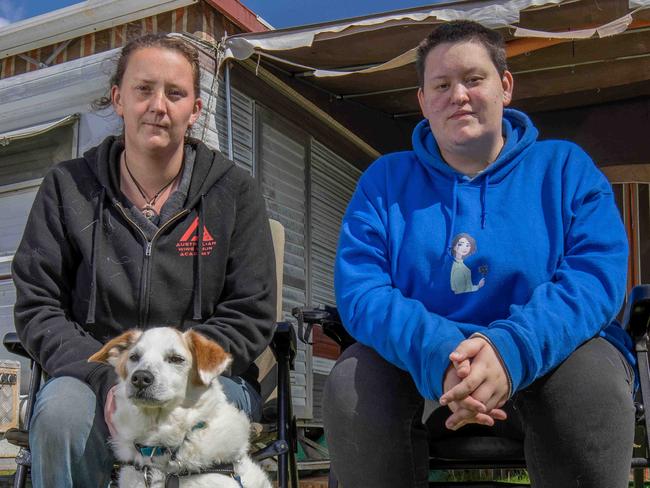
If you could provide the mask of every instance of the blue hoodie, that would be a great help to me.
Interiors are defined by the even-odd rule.
[[[503,361],[513,394],[557,366],[585,341],[600,334],[628,355],[629,339],[614,318],[624,300],[628,253],[626,236],[609,182],[580,147],[566,141],[537,141],[538,132],[525,114],[506,108],[503,121],[505,144],[496,161],[474,178],[463,175],[444,163],[426,119],[417,125],[412,136],[413,150],[385,155],[372,164],[362,176],[343,220],[336,262],[335,281],[337,304],[346,328],[356,340],[376,350],[385,359],[410,373],[424,398],[437,399],[441,396],[443,375],[449,364],[448,356],[461,341],[478,332],[491,343]]]

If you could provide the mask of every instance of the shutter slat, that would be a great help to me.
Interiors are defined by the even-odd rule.
[[[359,170],[316,140],[312,140],[311,153],[311,287],[312,305],[335,305],[333,285],[334,281],[333,274],[336,250],[342,218],[356,186],[360,174]],[[316,403],[314,407],[316,412]]]
[[[285,244],[284,263],[283,308],[286,318],[291,317],[290,312],[295,307],[304,306],[306,302],[306,261],[305,238],[306,231],[305,172],[306,149],[298,137],[293,137],[290,128],[282,126],[276,127],[274,123],[263,119],[259,125],[261,131],[259,135],[260,145],[261,185],[269,216],[281,222],[285,229]],[[295,362],[298,366],[291,373],[293,404],[296,416],[300,418],[312,418],[310,354],[306,351],[306,345],[299,341],[298,346],[299,350]]]

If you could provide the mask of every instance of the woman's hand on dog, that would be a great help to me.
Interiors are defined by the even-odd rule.
[[[112,422],[112,418],[116,408],[115,398],[114,395],[114,391],[117,385],[114,385],[108,392],[104,409],[104,416],[105,422],[107,426],[111,437],[114,437],[116,432],[114,426]]]

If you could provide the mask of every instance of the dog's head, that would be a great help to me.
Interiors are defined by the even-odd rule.
[[[218,344],[192,330],[182,333],[172,328],[164,327],[150,329],[146,331],[130,330],[108,342],[104,347],[90,357],[89,361],[101,362],[113,365],[125,387],[128,398],[136,404],[152,407],[161,407],[180,404],[186,396],[189,388],[200,386],[207,386],[230,365],[232,358]]]

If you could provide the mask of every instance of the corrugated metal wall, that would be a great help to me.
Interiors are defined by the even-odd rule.
[[[334,264],[340,227],[343,216],[354,191],[360,174],[359,170],[316,140],[312,139],[311,148],[310,194],[311,208],[310,230],[311,240],[311,288],[312,306],[335,305],[334,288]],[[331,359],[318,357],[318,343],[314,348],[312,384],[312,394],[313,402],[312,417],[315,422],[322,422],[322,405],[323,391],[326,379],[334,363]]]
[[[335,305],[333,273],[334,262],[342,217],[355,189],[357,180],[361,174],[359,170],[316,140],[312,140],[311,149],[311,242],[311,291],[312,305]]]
[[[251,99],[232,87],[231,92],[233,136],[233,158],[235,163],[248,171],[251,175],[255,175],[254,162],[254,139],[253,135],[255,102]],[[218,135],[221,147],[215,147],[228,155],[228,133],[226,108],[225,85],[223,78],[219,76],[216,104],[216,115]]]
[[[228,132],[226,108],[225,85],[223,77],[219,76],[215,82],[214,75],[204,72],[201,81],[201,97],[204,102],[203,112],[193,131],[193,136],[198,138],[211,148],[219,150],[228,155]],[[234,160],[236,164],[254,175],[254,140],[253,136],[254,110],[254,101],[237,90],[231,89],[232,105]]]
[[[308,142],[306,135],[296,128],[288,124],[268,111],[260,108],[257,112],[258,117],[257,132],[260,180],[262,191],[266,201],[269,217],[278,220],[285,228],[285,239],[283,302],[283,309],[287,318],[291,317],[290,313],[293,307],[304,306],[307,302],[307,253],[306,224],[307,214],[305,189]],[[298,417],[307,418],[312,416],[310,361],[310,354],[306,345],[299,341],[295,369],[292,373],[292,394],[295,412]]]
[[[287,319],[292,320],[291,310],[297,306],[334,304],[333,283],[333,268],[340,223],[360,173],[356,168],[297,126],[259,104],[255,100],[232,88],[232,103],[234,158],[237,164],[247,169],[258,178],[267,206],[269,217],[279,221],[285,226],[286,238],[284,266],[283,309]],[[298,418],[320,420],[322,387],[331,361],[323,360],[318,372],[313,373],[312,348],[299,341],[295,369],[292,373],[292,391],[295,412]],[[228,151],[225,90],[221,81],[216,102],[215,113],[214,134],[206,139],[216,138],[223,153]]]

